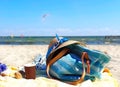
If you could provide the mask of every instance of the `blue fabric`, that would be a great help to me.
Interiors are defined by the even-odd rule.
[[[83,66],[81,60],[81,58],[79,58],[83,55],[80,55],[79,56],[73,53],[70,53],[64,56],[53,64],[50,68],[50,75],[55,78],[63,81],[72,81],[76,80],[80,78],[82,74]],[[102,69],[106,66],[104,65],[107,64],[110,60],[111,58],[106,54],[100,51],[96,50],[91,50],[83,46],[75,44],[70,45],[65,47],[75,52],[81,53],[82,54],[82,52],[87,52],[90,59],[90,74],[86,74],[85,79],[85,80],[90,79],[93,81],[96,78],[100,78]],[[53,49],[54,48],[56,48],[63,43],[69,40],[65,38],[59,38],[57,34],[56,37],[58,41],[58,42],[49,48],[46,56],[47,59],[49,55]],[[87,65],[84,67],[87,68]]]
[[[63,81],[73,81],[78,79],[78,77],[79,79],[82,73],[82,68],[83,70],[82,65],[81,58],[78,56],[72,53],[69,53],[71,54],[66,54],[68,55],[64,56],[52,65],[50,69],[50,75],[54,77]],[[85,52],[87,52],[89,56],[91,62],[90,69],[90,74],[86,74],[85,79],[85,80],[90,79],[92,80],[96,78],[100,78],[102,69],[104,69],[102,68],[106,66],[104,65],[110,61],[110,57],[102,52],[95,50],[91,50],[87,48],[80,45],[76,45],[74,44],[67,47],[68,48],[72,50],[76,50],[80,52],[80,53]]]
[[[0,63],[0,73],[6,70],[7,68],[8,67],[4,64]]]
[[[45,59],[47,58],[43,57],[40,53],[38,56],[36,56],[33,62],[35,65],[36,63],[36,70],[46,70],[46,60]]]
[[[46,59],[44,55],[43,57],[40,53],[39,55],[37,55],[34,59],[33,63],[36,64],[36,76],[39,77],[39,76],[42,77],[47,77],[46,68]]]
[[[50,47],[47,52],[46,57],[47,59],[49,55],[54,48],[56,48],[63,43],[69,40],[68,39],[68,38],[63,37],[59,38],[59,37],[56,33],[56,38],[58,42],[57,42]]]
[[[53,77],[57,77],[57,79],[60,79],[66,81],[69,79],[70,80],[75,80],[79,78],[80,77],[80,73],[78,72],[81,71],[82,71],[82,64],[80,63],[79,65],[76,61],[76,59],[72,59],[71,55],[69,54],[63,57],[52,65],[50,71],[50,72]],[[79,69],[79,71],[78,71],[76,71],[76,68],[80,68]]]
[[[50,47],[47,52],[46,57],[47,59],[49,55],[50,54],[54,47],[54,45]]]

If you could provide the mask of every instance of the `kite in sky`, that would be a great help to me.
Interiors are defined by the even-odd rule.
[[[46,14],[42,15],[42,21],[44,22],[49,15],[50,14]]]

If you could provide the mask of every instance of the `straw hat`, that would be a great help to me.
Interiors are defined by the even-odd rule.
[[[74,44],[79,44],[83,46],[87,46],[82,42],[77,41],[73,40],[70,40],[66,41],[61,44],[60,45],[57,39],[58,38],[53,38],[55,39],[52,39],[49,45],[48,49],[52,46],[57,43],[59,44],[59,46],[51,51],[48,57],[48,62],[52,57],[53,59],[53,55],[54,56],[60,52],[61,50],[67,46]],[[59,37],[62,38],[64,37]]]

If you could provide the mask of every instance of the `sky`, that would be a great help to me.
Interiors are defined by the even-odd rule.
[[[116,35],[120,35],[120,0],[0,0],[0,36],[8,36],[13,35],[18,36],[22,35],[27,36],[54,36],[57,34],[63,36],[93,36]]]

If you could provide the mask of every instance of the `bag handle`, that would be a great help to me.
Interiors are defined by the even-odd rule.
[[[47,64],[47,69],[46,69],[48,77],[52,78],[51,77],[49,73],[49,70],[51,65],[58,60],[64,55],[68,52],[69,52],[69,49],[66,48],[64,49],[56,56],[50,60]]]
[[[81,60],[82,58],[83,70],[81,78],[75,81],[69,82],[67,83],[74,85],[78,85],[76,84],[80,83],[84,81],[85,73],[86,75],[85,68],[84,60],[86,57],[87,61],[86,64],[87,62],[87,73],[90,73],[90,67],[89,58],[87,52],[83,52],[82,55]],[[68,51],[69,53],[69,49],[65,48],[59,53],[59,54],[52,59],[50,59],[52,60],[47,63],[47,67],[46,71],[49,78],[52,78],[49,73],[50,66],[55,62],[61,58],[63,57],[61,56],[64,56]]]
[[[69,82],[67,83],[74,85],[76,85],[84,81],[85,73],[86,75],[85,68],[84,59],[87,59],[86,63],[87,65],[87,73],[90,73],[90,65],[89,58],[87,52],[82,52],[82,58],[81,56],[83,66],[83,70],[81,78],[75,81]]]

